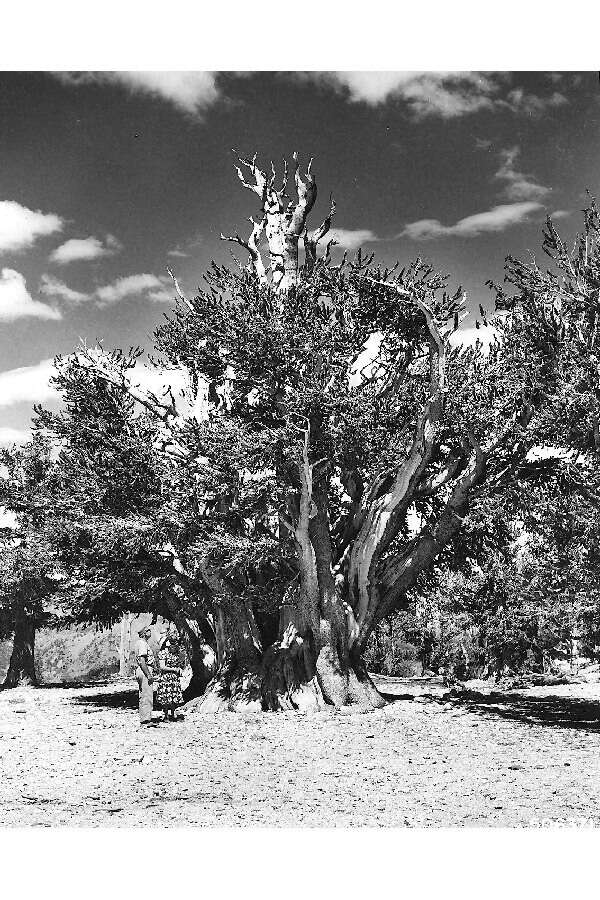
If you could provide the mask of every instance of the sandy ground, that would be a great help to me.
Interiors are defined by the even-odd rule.
[[[327,711],[309,716],[294,713],[200,716],[152,729],[139,729],[133,682],[63,688],[19,689],[0,693],[0,824],[7,826],[369,826],[600,826],[600,685],[574,685],[451,698],[440,685],[384,680],[381,688],[398,698],[383,710],[368,713]]]

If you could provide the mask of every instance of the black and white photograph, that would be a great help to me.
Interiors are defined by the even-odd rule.
[[[270,68],[267,51],[260,66],[211,70],[189,58],[183,67],[17,67],[0,73],[0,829],[73,829],[345,829],[583,831],[600,827],[600,283],[600,86],[598,72],[584,68],[403,68],[343,68]]]

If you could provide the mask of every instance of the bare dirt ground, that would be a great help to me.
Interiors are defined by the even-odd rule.
[[[0,692],[0,824],[7,826],[376,826],[600,826],[600,684],[581,684],[451,697],[439,684],[384,679],[380,688],[397,698],[383,710],[367,713],[326,711],[312,716],[293,713],[197,715],[153,729],[139,729],[133,681],[74,687],[31,688]]]

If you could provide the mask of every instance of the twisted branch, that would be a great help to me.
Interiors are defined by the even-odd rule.
[[[316,262],[317,254],[317,246],[319,242],[329,231],[331,226],[331,222],[336,212],[336,202],[330,194],[330,210],[327,216],[319,227],[310,236],[306,229],[304,233],[304,245],[306,257],[306,265],[309,271],[313,268]]]
[[[186,296],[182,292],[178,280],[169,266],[166,266],[166,270],[169,275],[173,281],[176,291],[180,299],[188,308],[191,312],[196,313],[196,311],[191,303]]]
[[[220,239],[226,241],[236,243],[245,249],[250,256],[249,267],[258,277],[262,281],[266,281],[266,271],[258,246],[259,240],[265,226],[265,216],[258,222],[254,221],[253,217],[249,217],[249,221],[253,226],[252,231],[248,239],[244,240],[237,232],[233,235],[228,235],[220,234]]]

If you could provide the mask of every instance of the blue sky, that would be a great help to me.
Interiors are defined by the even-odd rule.
[[[193,293],[211,259],[227,261],[230,247],[219,240],[220,232],[243,231],[256,208],[252,196],[239,186],[230,148],[277,162],[297,149],[305,160],[312,154],[319,193],[314,219],[316,226],[328,209],[330,191],[336,199],[335,236],[341,247],[363,246],[385,262],[424,256],[466,288],[472,308],[492,302],[484,281],[501,277],[505,254],[539,253],[541,224],[549,212],[569,238],[577,228],[586,190],[600,190],[598,73],[317,72],[301,73],[216,73],[204,72],[2,73],[0,81],[0,441],[21,440],[27,435],[33,402],[56,403],[48,387],[52,356],[73,351],[81,338],[110,346],[151,345],[151,332],[172,303],[173,292],[164,267],[171,264],[187,292]]]

